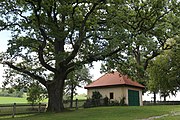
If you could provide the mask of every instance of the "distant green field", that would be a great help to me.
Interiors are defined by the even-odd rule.
[[[15,97],[1,97],[0,95],[0,104],[6,104],[19,103],[28,103],[28,102],[25,97],[21,98]],[[48,101],[46,98],[43,102],[42,100],[43,103]]]
[[[82,100],[86,100],[87,99],[87,95],[85,94],[79,94],[81,95],[77,95],[73,98],[75,99]]]
[[[0,104],[6,104],[19,103],[28,103],[28,100],[27,102],[26,97],[21,98],[15,97],[1,97],[0,95]],[[86,99],[86,95],[82,94],[83,95],[78,95],[74,97],[74,99],[83,100],[84,100]],[[48,99],[43,100],[45,101],[41,101],[44,102],[48,102]]]
[[[26,99],[26,98],[10,97],[0,97],[0,104],[5,104],[18,103],[28,103]]]

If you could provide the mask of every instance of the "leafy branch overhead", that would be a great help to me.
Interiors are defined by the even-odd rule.
[[[6,10],[2,12],[1,16],[7,18],[4,23],[7,28],[16,32],[13,33],[13,39],[9,41],[9,46],[8,53],[13,57],[17,59],[22,59],[29,62],[29,61],[34,60],[32,61],[38,60],[37,64],[41,65],[49,71],[53,72],[57,72],[61,66],[69,68],[67,73],[74,69],[77,64],[86,63],[90,63],[93,61],[102,60],[109,55],[114,54],[120,51],[122,49],[118,48],[110,50],[102,46],[110,46],[107,40],[104,39],[102,43],[98,42],[101,40],[99,38],[103,39],[103,35],[99,33],[106,31],[110,28],[105,28],[104,24],[100,24],[103,18],[107,14],[105,9],[106,5],[98,1],[94,1],[93,3],[80,1],[63,3],[54,1],[55,2],[43,1],[35,1],[27,0],[23,2],[15,1],[11,1],[10,5],[3,6],[8,3],[2,2],[2,7]],[[100,49],[96,47],[103,44]],[[17,6],[23,7],[22,9],[18,9]],[[100,28],[104,28],[104,31],[101,31]],[[16,13],[17,17],[13,16]],[[96,49],[98,51],[92,51]],[[35,56],[32,58],[32,54]],[[28,64],[24,62],[23,64]],[[66,12],[63,11],[66,10]]]
[[[158,1],[154,0],[152,1],[133,1],[135,2],[126,1],[125,4],[116,4],[112,5],[110,10],[114,13],[112,17],[111,15],[113,25],[115,29],[120,31],[121,28],[116,25],[120,25],[127,30],[129,39],[129,43],[125,50],[124,54],[120,55],[119,54],[113,55],[114,59],[110,58],[104,66],[104,70],[112,69],[112,67],[128,74],[136,79],[147,79],[145,74],[145,70],[146,70],[150,62],[156,57],[163,53],[164,50],[168,50],[172,48],[177,43],[170,43],[169,41],[176,40],[179,36],[179,15],[178,13],[179,9],[178,7],[180,2],[176,1]],[[117,32],[112,31],[112,35]],[[125,59],[120,59],[123,57]],[[119,9],[118,11],[115,9]],[[116,20],[113,19],[116,18]]]
[[[180,38],[176,43],[176,45],[170,50],[164,51],[162,55],[158,56],[157,58],[152,61],[151,66],[148,67],[149,78],[150,78],[148,82],[148,87],[151,92],[156,92],[154,93],[160,92],[164,98],[164,101],[166,101],[166,97],[169,96],[171,95],[169,94],[176,95],[176,92],[179,90],[180,86],[179,67],[180,69],[179,65],[180,57],[179,53],[180,49],[179,46]]]

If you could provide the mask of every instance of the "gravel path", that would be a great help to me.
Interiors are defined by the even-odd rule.
[[[148,118],[142,119],[137,119],[140,120],[152,120],[165,117],[170,116],[180,116],[180,111],[172,111],[171,113],[158,116],[153,116]]]

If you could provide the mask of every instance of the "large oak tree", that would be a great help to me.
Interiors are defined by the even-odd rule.
[[[39,81],[39,82],[47,88],[49,98],[47,111],[53,111],[58,112],[63,111],[63,93],[65,80],[70,72],[75,70],[76,67],[99,60],[103,60],[107,57],[117,53],[123,50],[127,44],[119,44],[127,39],[118,40],[120,39],[114,39],[109,32],[111,29],[111,24],[108,20],[108,8],[110,4],[105,3],[103,0],[93,0],[95,1],[87,0],[48,0],[8,0],[0,2],[0,17],[1,15],[0,24],[0,30],[8,30],[12,31],[12,39],[8,41],[9,46],[7,52],[1,54],[2,63],[19,72],[19,74],[28,76]],[[122,34],[126,34],[126,30],[121,30]]]

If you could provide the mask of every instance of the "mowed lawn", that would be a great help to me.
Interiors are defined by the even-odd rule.
[[[0,104],[7,104],[20,103],[27,103],[27,102],[26,98],[12,97],[0,97]]]
[[[73,111],[68,111],[61,113],[51,113],[33,114],[25,116],[20,115],[15,117],[16,118],[4,118],[0,117],[0,119],[7,120],[142,120],[148,120],[144,118],[148,118],[153,116],[157,116],[166,115],[166,116],[155,120],[179,120],[180,118],[180,106],[166,106],[162,105],[164,106],[153,106],[129,107],[127,106],[123,107],[119,106],[111,107],[97,107],[93,108],[81,109]],[[177,113],[176,115],[171,113]]]
[[[20,103],[28,103],[28,100],[27,102],[26,97],[21,98],[17,97],[4,97],[0,96],[0,104],[7,104]],[[77,95],[79,96],[75,96],[74,99],[75,100],[76,99],[81,100],[85,100],[86,99],[85,95]],[[46,103],[48,102],[48,99],[46,99],[41,102]]]

